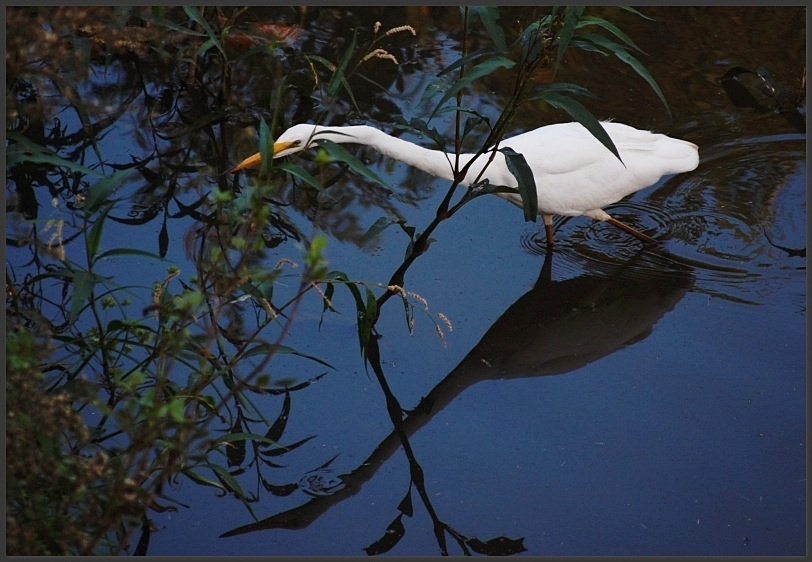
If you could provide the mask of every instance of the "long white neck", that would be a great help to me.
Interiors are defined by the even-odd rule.
[[[432,150],[392,136],[372,127],[364,125],[357,126],[333,127],[317,126],[315,140],[323,138],[338,143],[354,143],[369,146],[384,155],[405,163],[440,178],[453,181],[454,177],[453,169],[456,161],[456,155],[438,150]],[[480,156],[468,171],[462,183],[467,185],[474,181],[488,161],[489,155],[485,154]],[[459,160],[459,168],[463,167],[473,158],[474,154],[461,154]],[[497,158],[502,157],[501,153],[497,154]]]

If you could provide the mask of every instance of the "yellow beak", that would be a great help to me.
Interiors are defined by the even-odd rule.
[[[261,153],[257,153],[245,159],[230,170],[229,173],[233,173],[258,164],[261,164],[262,160]],[[274,157],[281,152],[290,147],[294,143],[290,142],[283,142],[273,144],[273,155]]]

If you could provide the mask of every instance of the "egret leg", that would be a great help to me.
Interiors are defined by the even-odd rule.
[[[545,228],[546,234],[547,244],[548,248],[552,248],[555,242],[554,237],[554,232],[552,219],[553,219],[552,215],[543,214],[542,216]]]
[[[584,215],[588,216],[592,218],[606,222],[615,226],[634,236],[647,244],[657,244],[656,240],[648,236],[628,225],[612,217],[607,213],[600,209],[585,212]]]

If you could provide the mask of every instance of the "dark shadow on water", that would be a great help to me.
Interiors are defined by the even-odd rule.
[[[535,286],[506,310],[458,365],[426,395],[404,419],[397,431],[392,431],[355,470],[340,476],[345,486],[331,495],[316,497],[298,507],[223,533],[220,537],[230,537],[267,529],[304,529],[334,505],[354,495],[402,445],[402,436],[410,437],[467,389],[480,381],[554,375],[569,373],[646,338],[655,324],[679,302],[694,283],[693,269],[677,265],[655,271],[637,267],[642,251],[625,263],[603,268],[600,274],[589,274],[556,282],[551,278],[552,254],[548,255]]]

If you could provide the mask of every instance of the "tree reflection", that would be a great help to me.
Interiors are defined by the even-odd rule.
[[[264,497],[308,496],[300,506],[224,533],[228,537],[265,529],[304,529],[335,504],[355,495],[395,452],[403,451],[411,472],[367,554],[390,552],[407,533],[405,522],[420,505],[430,517],[438,551],[503,555],[525,551],[524,538],[472,537],[437,508],[410,438],[477,381],[567,374],[646,338],[660,319],[692,288],[698,269],[743,277],[751,272],[654,249],[625,261],[599,256],[603,266],[577,278],[553,281],[550,253],[534,288],[509,307],[460,363],[411,409],[403,407],[389,385],[378,346],[380,309],[393,297],[405,297],[407,269],[428,250],[437,227],[474,196],[451,186],[434,219],[422,232],[403,218],[405,210],[426,200],[435,188],[421,172],[403,171],[360,148],[352,153],[361,166],[394,181],[383,187],[318,150],[272,168],[268,175],[230,176],[224,172],[258,144],[254,127],[273,137],[292,123],[372,124],[393,133],[474,151],[510,130],[524,80],[533,93],[583,91],[572,84],[552,84],[562,28],[577,29],[578,12],[537,7],[517,11],[521,26],[504,25],[506,52],[501,51],[494,12],[482,7],[465,27],[456,8],[186,8],[57,7],[7,9],[7,319],[12,336],[26,331],[54,345],[54,357],[40,360],[44,390],[63,393],[93,429],[84,439],[70,434],[66,448],[76,454],[108,453],[106,468],[123,486],[109,490],[85,481],[123,522],[110,533],[109,552],[121,552],[140,531],[137,553],[147,552],[151,526],[146,514],[174,508],[164,487],[182,476],[241,502],[249,514]],[[315,300],[315,316],[332,314],[335,291],[350,291],[363,355],[384,395],[392,430],[357,467],[337,476],[336,456],[314,460],[294,478],[280,475],[287,454],[312,446],[313,432],[296,436],[288,423],[296,395],[333,370],[329,362],[283,344],[305,297]],[[701,175],[651,197],[671,223],[670,238],[698,247],[718,222],[749,245],[763,234],[771,246],[795,258],[806,254],[757,224],[774,222],[767,211],[775,191],[754,197],[765,176],[776,184],[792,175],[791,158],[772,159],[739,186],[733,183],[733,167],[717,165],[728,155],[717,146],[717,154],[704,152]],[[402,265],[380,283],[366,283],[327,269],[322,250],[326,237],[360,247],[387,225],[398,225],[409,237]],[[496,73],[468,83],[440,109],[430,104],[458,83],[451,76],[496,54],[516,59],[510,82]],[[772,96],[786,123],[799,127],[798,98]],[[448,35],[438,39],[411,35],[405,25],[429,21]],[[772,84],[761,71],[746,70],[722,77],[730,93],[746,76]],[[150,494],[137,497],[138,514],[111,500],[140,486]],[[572,58],[584,68],[602,42],[579,38],[584,51]],[[157,273],[142,264],[173,256],[184,266]],[[703,194],[691,183],[712,176],[715,184]],[[78,551],[91,553],[104,531],[99,531]],[[589,260],[592,250],[587,242],[577,249],[579,260]],[[730,205],[721,213],[719,193],[730,190]],[[422,121],[434,109],[447,120]],[[384,219],[370,228],[369,209]],[[739,131],[729,130],[731,142],[740,143]],[[600,80],[617,70],[600,67]],[[30,467],[19,461],[15,475]]]
[[[389,416],[395,428],[356,469],[339,477],[344,486],[330,495],[311,499],[298,507],[224,533],[223,538],[269,529],[304,529],[332,507],[357,493],[396,451],[402,448],[409,462],[411,476],[406,495],[397,507],[399,514],[388,526],[382,538],[366,549],[369,554],[379,554],[392,548],[405,533],[401,516],[412,516],[411,493],[413,486],[431,518],[440,553],[449,554],[444,534],[450,535],[465,554],[469,548],[475,552],[500,555],[524,551],[522,539],[495,538],[487,541],[466,537],[442,520],[434,508],[426,488],[421,466],[409,444],[409,439],[435,416],[472,386],[482,381],[567,374],[645,339],[659,320],[672,309],[693,285],[694,277],[690,267],[665,260],[655,270],[645,254],[639,253],[624,263],[604,264],[602,272],[559,281],[552,280],[552,253],[546,256],[536,285],[505,311],[459,364],[449,373],[405,416],[381,371],[376,373],[385,395]],[[376,364],[377,342],[372,340],[370,361],[374,370]]]

